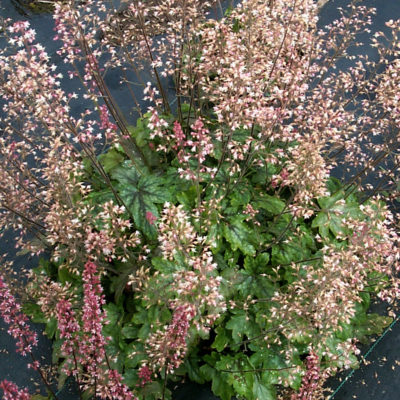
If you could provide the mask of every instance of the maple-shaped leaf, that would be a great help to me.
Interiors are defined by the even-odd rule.
[[[239,249],[246,255],[255,255],[256,251],[253,245],[250,241],[252,232],[245,222],[242,222],[243,216],[236,216],[229,219],[227,224],[224,225],[223,235],[230,244],[234,252]]]
[[[119,194],[132,215],[137,228],[150,238],[154,239],[157,235],[157,231],[155,222],[159,217],[159,213],[157,204],[162,204],[170,200],[170,195],[166,185],[162,177],[154,174],[150,175],[140,175],[136,169],[128,162],[113,171],[112,176],[118,182],[117,187]],[[153,216],[150,221],[149,215]]]

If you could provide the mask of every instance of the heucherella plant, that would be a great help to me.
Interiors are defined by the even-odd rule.
[[[30,364],[44,381],[48,399],[57,399],[67,379],[74,379],[79,399],[170,399],[176,383],[187,378],[201,384],[208,382],[221,400],[318,400],[327,396],[326,379],[342,369],[358,367],[358,344],[390,324],[394,313],[384,316],[368,312],[371,300],[378,298],[393,306],[400,297],[398,219],[394,205],[399,196],[398,158],[400,21],[387,21],[387,32],[373,34],[370,45],[377,50],[377,62],[357,52],[359,34],[369,31],[374,10],[352,3],[333,24],[318,28],[318,4],[311,0],[244,0],[229,8],[217,1],[181,0],[141,1],[54,1],[55,40],[69,72],[63,77],[26,21],[3,20],[0,32],[6,44],[0,54],[1,135],[0,140],[0,217],[2,233],[13,228],[20,253],[44,255],[38,266],[31,270],[26,288],[17,291],[2,271],[0,282],[0,313],[17,342],[17,351],[32,358]],[[45,326],[45,332],[53,341],[53,362],[57,364],[57,385],[35,357],[36,334],[28,327],[26,314]],[[36,398],[6,379],[0,383],[5,398]],[[106,84],[109,72],[119,75],[124,100]],[[80,94],[70,91],[68,78],[82,86]]]

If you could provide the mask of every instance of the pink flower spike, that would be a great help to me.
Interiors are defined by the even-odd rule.
[[[61,347],[61,354],[68,359],[64,365],[63,372],[69,376],[70,374],[76,375],[79,371],[74,362],[74,352],[77,352],[80,342],[79,343],[78,332],[80,331],[80,327],[76,319],[76,316],[71,304],[68,300],[62,299],[56,304],[58,327],[60,334],[60,338],[64,340]]]
[[[106,319],[101,307],[105,304],[105,299],[98,272],[97,267],[93,262],[86,262],[83,275],[84,299],[82,322],[86,340],[83,340],[80,344],[80,353],[85,354],[88,358],[92,359],[94,372],[96,369],[96,364],[97,360],[105,360],[105,352],[104,348],[106,344],[106,340],[102,333],[102,326]]]
[[[302,384],[298,393],[292,395],[291,400],[313,400],[313,393],[318,387],[319,382],[321,377],[320,370],[320,361],[318,355],[314,351],[310,351],[310,353],[306,359],[306,373],[303,377]]]
[[[174,149],[179,149],[177,148],[182,147],[185,145],[185,141],[186,137],[179,122],[175,120],[173,129],[175,141],[176,141],[176,146],[175,144]]]
[[[5,323],[9,325],[8,333],[14,338],[17,339],[16,347],[17,347],[16,351],[24,356],[32,352],[32,347],[37,346],[38,341],[36,332],[32,331],[27,324],[28,319],[26,315],[20,311],[21,307],[19,303],[17,303],[15,298],[11,293],[7,285],[4,281],[3,277],[0,276],[0,315],[3,319]]]

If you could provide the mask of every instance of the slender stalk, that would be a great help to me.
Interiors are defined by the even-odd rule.
[[[232,373],[251,373],[267,371],[280,371],[294,369],[300,367],[297,365],[293,365],[295,366],[291,366],[279,368],[259,368],[251,369],[235,370],[231,370],[219,369],[217,370],[221,372]]]
[[[57,395],[56,394],[49,383],[44,374],[40,366],[36,370],[39,374],[43,382],[48,390],[56,400],[58,399]],[[29,352],[29,354],[33,363],[36,364],[37,362],[37,361],[32,352]],[[24,340],[27,345],[28,342],[24,336]]]
[[[78,388],[79,399],[81,400],[83,399],[83,395],[80,381],[77,374],[77,376],[75,377]],[[75,349],[73,349],[73,357],[75,366],[75,370],[78,371],[78,363],[76,358]]]
[[[294,0],[293,5],[293,10],[290,17],[289,21],[285,29],[284,35],[277,53],[275,57],[273,62],[272,67],[269,73],[268,80],[266,81],[269,81],[271,79],[273,71],[275,70],[276,64],[279,57],[282,51],[283,47],[285,43],[289,28],[290,25],[292,20],[295,13],[295,8],[297,4],[297,0]]]
[[[21,218],[25,221],[32,225],[36,226],[41,229],[46,230],[45,226],[36,221],[35,221],[19,212],[7,205],[3,203],[0,206],[4,208],[10,212],[14,213],[16,215]]]
[[[162,400],[165,400],[166,388],[167,379],[168,375],[167,370],[168,363],[165,367],[164,373],[164,377],[162,393]]]
[[[157,68],[153,65],[152,68],[156,78],[158,87],[160,91],[163,100],[164,108],[165,111],[169,112],[171,111],[170,106],[168,102],[167,97],[164,90]],[[154,64],[154,59],[153,55],[148,39],[148,37],[145,30],[145,25],[143,19],[143,15],[139,13],[139,17],[140,29],[141,29],[148,53],[152,64]]]

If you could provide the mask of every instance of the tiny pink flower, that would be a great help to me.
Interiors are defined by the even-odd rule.
[[[157,219],[157,218],[152,212],[148,211],[146,213],[146,219],[149,223],[150,225],[154,225],[154,224]]]
[[[147,383],[152,381],[151,375],[152,377],[152,372],[147,365],[143,365],[139,370],[138,374],[140,381],[137,385],[137,386],[144,387]]]
[[[283,168],[280,174],[280,176],[282,180],[283,181],[287,180],[288,176],[289,178],[289,173],[286,168]]]

